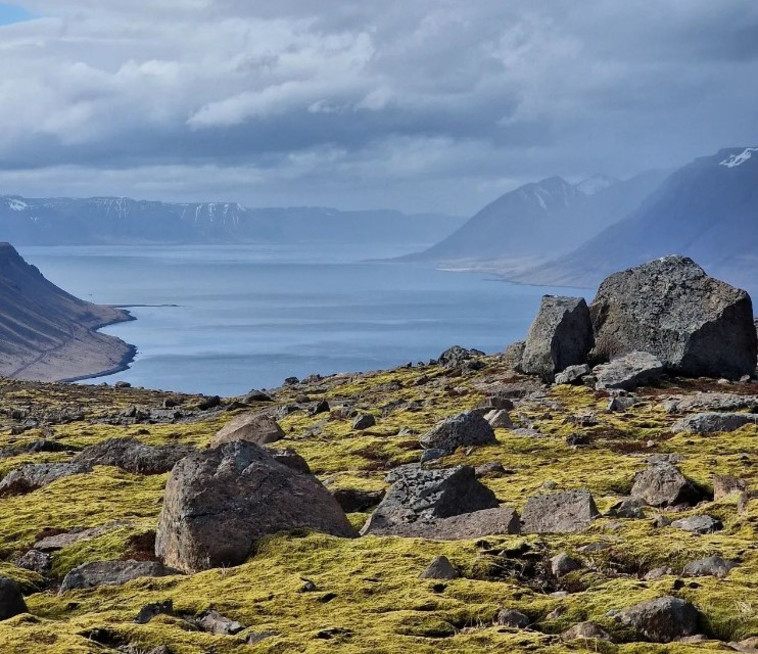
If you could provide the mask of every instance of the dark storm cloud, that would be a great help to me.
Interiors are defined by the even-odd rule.
[[[637,0],[628,2],[543,0],[461,2],[446,0],[312,3],[301,0],[175,0],[144,5],[103,0],[29,0],[24,6],[45,18],[0,28],[0,120],[5,132],[0,147],[0,183],[3,191],[42,195],[53,193],[114,193],[178,199],[197,194],[258,204],[289,204],[294,196],[303,202],[348,206],[394,205],[403,208],[468,212],[521,181],[554,174],[577,176],[599,172],[625,176],[649,167],[669,167],[724,146],[757,142],[758,4],[750,0]]]

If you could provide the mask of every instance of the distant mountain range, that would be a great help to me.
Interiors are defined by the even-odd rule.
[[[335,209],[311,207],[249,209],[237,203],[173,203],[134,200],[127,198],[103,197],[81,199],[69,198],[49,198],[33,199],[16,196],[0,196],[0,239],[19,245],[67,245],[163,243],[168,244],[261,242],[265,243],[298,242],[359,242],[365,239],[377,242],[413,244],[433,242],[458,227],[465,219],[459,217],[431,214],[407,215],[393,210],[359,211],[340,211]]]
[[[665,178],[665,172],[649,172],[625,181],[599,175],[574,185],[557,176],[523,186],[500,197],[485,207],[457,230],[435,245],[424,251],[404,258],[410,260],[434,262],[445,267],[490,269],[500,272],[520,270],[571,250],[636,208]]]
[[[574,251],[553,261],[510,277],[516,281],[549,285],[594,286],[611,272],[672,253],[687,255],[695,260],[711,274],[754,292],[758,291],[758,148],[739,147],[721,150],[715,155],[699,158],[668,176],[658,189],[622,220],[611,225]]]
[[[0,376],[49,381],[77,378],[118,371],[133,358],[134,348],[117,338],[97,332],[100,327],[132,319],[128,313],[115,307],[93,304],[74,297],[48,281],[35,266],[26,263],[9,243],[0,243]]]

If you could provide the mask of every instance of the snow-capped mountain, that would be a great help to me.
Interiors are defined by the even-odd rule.
[[[642,205],[571,253],[515,277],[517,281],[592,287],[609,273],[672,253],[690,256],[710,273],[753,291],[758,291],[758,147],[739,147],[721,150],[715,155],[699,158],[670,175]]]
[[[529,262],[543,261],[560,253],[569,251],[622,217],[638,205],[666,176],[658,172],[649,172],[622,182],[606,176],[596,176],[575,185],[559,177],[553,177],[525,185],[505,194],[486,206],[452,234],[427,250],[408,258],[435,262],[443,265],[466,267],[482,267],[500,270],[517,269]]]

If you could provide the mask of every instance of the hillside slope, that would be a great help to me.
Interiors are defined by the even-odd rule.
[[[727,148],[712,156],[700,158],[672,174],[643,204],[620,222],[608,228],[571,253],[534,269],[512,276],[513,280],[527,283],[574,286],[594,286],[610,272],[675,252],[694,258],[711,274],[754,292],[758,289],[758,148]]]
[[[0,375],[23,379],[56,380],[90,376],[120,369],[134,354],[133,348],[117,338],[99,333],[97,329],[106,325],[131,319],[128,313],[113,307],[89,303],[70,295],[47,280],[36,267],[26,263],[9,243],[0,243]]]

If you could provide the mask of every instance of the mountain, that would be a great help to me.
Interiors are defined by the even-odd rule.
[[[644,261],[673,253],[689,256],[700,263],[709,273],[744,288],[758,290],[758,147],[738,147],[720,150],[716,155],[699,158],[670,175],[641,206],[572,252],[555,260],[511,277],[516,281],[549,285],[594,286],[612,271],[636,265]]]
[[[487,268],[502,271],[536,264],[556,255],[569,251],[634,209],[666,177],[662,172],[649,172],[625,181],[619,181],[606,176],[598,175],[574,185],[559,177],[553,177],[524,185],[500,197],[485,207],[453,233],[427,250],[407,257],[413,260],[431,261],[448,266]]]
[[[100,327],[132,319],[127,312],[113,307],[93,304],[79,299],[67,293],[47,280],[36,267],[27,263],[9,243],[0,243],[0,376],[34,380],[61,380],[114,372],[121,369],[134,356],[134,348],[117,338],[97,332]]]
[[[446,215],[428,214],[409,215],[389,210],[363,211],[339,211],[334,209],[311,207],[251,209],[236,203],[170,203],[109,197],[29,199],[17,196],[0,196],[0,238],[21,245],[84,245],[93,244],[291,242],[303,241],[357,242],[368,239],[381,242],[414,243],[433,242],[460,225],[463,219]]]

